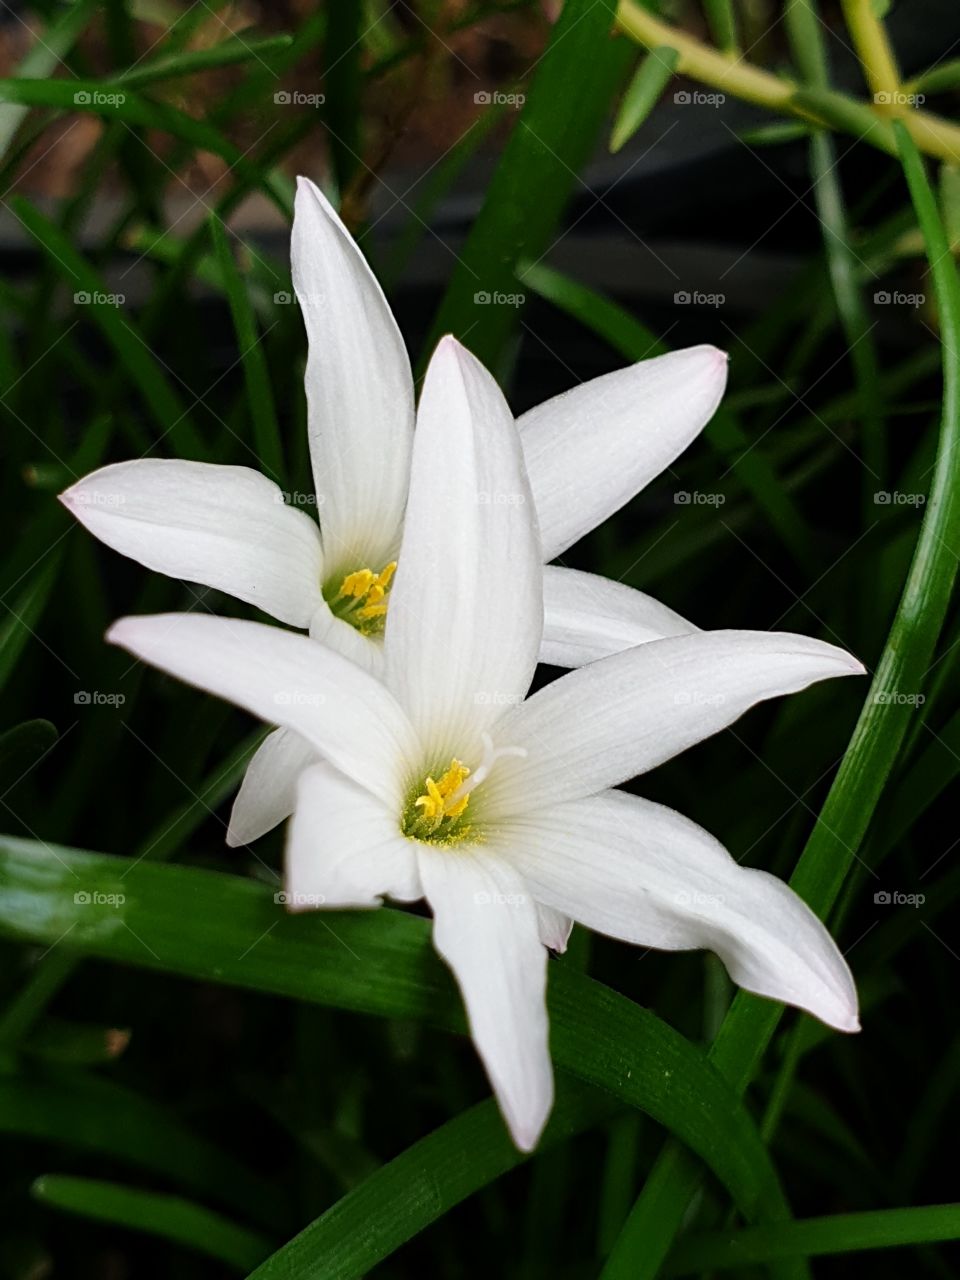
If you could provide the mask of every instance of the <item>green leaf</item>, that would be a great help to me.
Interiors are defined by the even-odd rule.
[[[26,1136],[46,1143],[98,1154],[164,1176],[187,1190],[208,1197],[260,1221],[273,1222],[283,1210],[276,1189],[182,1125],[166,1110],[109,1081],[74,1070],[41,1069],[34,1064],[28,1076],[0,1074],[0,1133]]]
[[[933,94],[952,91],[960,85],[960,59],[952,59],[937,64],[913,79],[908,86],[903,86],[910,91]]]
[[[710,1233],[692,1237],[677,1247],[668,1260],[663,1274],[671,1276],[748,1266],[799,1256],[823,1256],[960,1239],[960,1204],[944,1204],[838,1215],[794,1221],[774,1228],[758,1227],[740,1231]]]
[[[737,25],[733,0],[703,0],[703,6],[714,44],[724,53],[735,54],[738,50]]]
[[[6,617],[0,624],[0,690],[8,682],[26,645],[31,638],[52,593],[63,559],[63,548],[57,548],[50,553],[42,564],[35,571],[31,580],[14,599],[12,604],[2,602]]]
[[[232,254],[223,223],[215,214],[210,220],[210,230],[223,284],[229,303],[242,361],[257,454],[264,470],[281,485],[285,473],[279,426],[262,344],[264,337],[258,331],[244,280],[240,274]]]
[[[452,981],[431,947],[429,921],[395,910],[294,915],[282,912],[271,889],[241,878],[191,868],[155,865],[4,837],[0,841],[0,934],[70,948],[118,962],[287,996],[332,1007],[423,1021],[462,1033],[465,1019]],[[782,1217],[785,1208],[771,1163],[744,1108],[731,1102],[720,1077],[705,1065],[701,1052],[652,1014],[560,962],[551,966],[549,988],[553,1057],[559,1068],[650,1114],[698,1152],[747,1216]]]
[[[372,1267],[469,1196],[528,1159],[511,1144],[492,1099],[472,1107],[416,1143],[366,1179],[260,1266],[249,1280],[330,1280],[361,1280]],[[560,1080],[554,1109],[537,1152],[547,1151],[616,1111],[616,1102],[571,1080]]]
[[[607,105],[633,53],[628,41],[610,39],[616,0],[567,0],[537,67],[527,99],[488,188],[484,205],[470,232],[426,345],[428,355],[439,336],[448,332],[460,337],[483,362],[494,369],[519,319],[516,306],[498,303],[495,299],[517,294],[516,267],[521,258],[539,259],[549,249],[569,195],[579,182],[578,173],[592,151],[607,112]]]
[[[51,75],[73,46],[100,6],[96,0],[80,0],[65,9],[57,21],[51,23],[35,41],[29,52],[15,71],[15,77],[29,79]],[[9,101],[0,107],[0,161],[4,157],[19,126],[29,110],[29,106],[14,104]]]
[[[225,40],[208,48],[162,56],[119,73],[113,82],[128,88],[181,77],[255,59],[261,63],[270,61],[272,54],[289,49],[294,39],[288,34],[249,39],[247,32],[240,32]]]
[[[832,90],[805,87],[795,91],[788,100],[792,107],[821,120],[842,132],[851,134],[892,155],[896,155],[896,143],[890,121],[880,117],[866,104],[858,102]]]
[[[138,1190],[105,1181],[61,1175],[47,1175],[33,1182],[32,1194],[41,1203],[87,1218],[158,1236],[224,1262],[246,1273],[271,1251],[266,1239],[202,1207],[181,1198],[152,1191]]]
[[[268,174],[264,175],[244,154],[215,127],[163,103],[139,96],[122,81],[106,81],[83,79],[58,80],[0,78],[0,103],[10,103],[28,107],[49,107],[60,111],[85,112],[111,120],[121,120],[129,125],[157,129],[198,149],[209,151],[225,160],[241,176],[248,176],[254,185],[259,186],[285,216],[289,213],[289,204],[284,191]]]
[[[610,139],[609,148],[612,153],[619,151],[647,119],[673,75],[679,60],[677,51],[665,45],[648,52],[642,59],[621,103]]]
[[[755,499],[798,562],[806,567],[810,563],[809,540],[804,522],[796,505],[766,457],[751,441],[728,406],[721,405],[705,431],[705,437],[718,451]],[[520,269],[524,283],[605,340],[630,362],[638,361],[663,353],[667,348],[649,329],[619,305],[544,264],[523,264]]]
[[[162,435],[169,435],[180,456],[197,459],[205,456],[206,448],[197,433],[180,398],[167,379],[151,349],[140,334],[131,316],[124,314],[121,307],[110,300],[114,297],[99,274],[76,248],[66,234],[21,196],[9,202],[26,229],[61,272],[70,292],[84,297],[84,312],[96,321],[140,391],[146,408],[153,414]]]
[[[925,243],[941,317],[944,400],[936,464],[921,529],[900,602],[853,736],[790,884],[823,917],[832,907],[863,839],[895,763],[910,722],[912,707],[899,696],[918,691],[924,682],[949,606],[957,571],[954,547],[960,544],[960,285],[922,160],[903,124],[893,123],[908,186]],[[655,1275],[700,1180],[698,1167],[681,1148],[669,1144],[655,1165],[604,1273],[605,1280],[629,1276],[633,1280]],[[745,1089],[779,1021],[779,1008],[741,992],[736,998],[709,1055],[738,1094]]]

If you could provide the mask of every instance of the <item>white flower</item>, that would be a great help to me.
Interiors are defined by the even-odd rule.
[[[309,441],[320,524],[297,505],[288,505],[276,484],[247,467],[148,458],[104,467],[66,490],[61,499],[87,528],[110,547],[159,572],[226,592],[309,634],[377,674],[383,663],[382,631],[403,530],[415,416],[413,383],[406,350],[389,306],[355,242],[317,187],[300,179],[291,247],[294,284],[310,340],[306,378]],[[726,356],[711,346],[701,346],[658,357],[595,379],[524,414],[518,422],[547,561],[555,558],[642,489],[681,453],[712,417],[726,385]],[[541,660],[573,667],[648,640],[696,631],[692,624],[637,590],[589,574],[552,566],[544,572],[545,624]],[[315,756],[302,738],[280,729],[268,737],[251,762],[232,814],[228,843],[248,844],[292,812],[297,775]],[[482,488],[470,496],[471,505],[510,505],[523,495]]]
[[[531,503],[477,504],[477,491],[528,493],[517,430],[494,380],[449,337],[440,344],[428,371],[421,399],[403,541],[385,632],[383,682],[330,648],[276,627],[197,614],[128,618],[115,624],[108,638],[147,662],[304,736],[320,759],[301,774],[286,850],[286,891],[293,906],[376,907],[384,895],[406,902],[425,896],[433,909],[435,945],[458,979],[475,1041],[516,1144],[527,1151],[535,1145],[553,1101],[545,1000],[547,945],[563,949],[570,917],[611,936],[666,950],[709,947],[722,957],[734,979],[749,990],[800,1006],[839,1030],[857,1029],[857,998],[848,968],[823,925],[787,886],[764,871],[743,869],[705,830],[660,805],[611,789],[725,727],[755,703],[829,677],[862,672],[856,660],[832,645],[794,635],[729,631],[698,632],[646,643],[576,670],[524,700],[537,662],[542,630],[541,550]]]

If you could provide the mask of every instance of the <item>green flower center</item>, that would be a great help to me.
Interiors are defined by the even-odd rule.
[[[398,563],[392,560],[378,574],[367,568],[357,570],[346,575],[335,589],[324,589],[324,596],[333,614],[340,619],[349,623],[364,635],[373,636],[382,635],[384,629],[392,579]]]

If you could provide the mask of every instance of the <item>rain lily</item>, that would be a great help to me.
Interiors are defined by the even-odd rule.
[[[293,281],[310,340],[306,377],[309,441],[320,522],[286,502],[277,484],[247,467],[148,458],[104,467],[66,490],[61,499],[86,527],[109,546],[157,571],[229,593],[340,652],[378,675],[384,667],[383,634],[403,532],[414,437],[414,389],[408,356],[392,313],[358,247],[318,188],[301,178],[298,189],[292,246]],[[619,508],[674,461],[712,417],[726,385],[726,357],[713,347],[700,346],[647,360],[588,382],[524,414],[518,422],[546,560],[552,560]],[[540,659],[557,665],[575,666],[649,640],[696,631],[692,624],[637,590],[588,574],[551,565],[543,574],[545,621]],[[229,844],[252,842],[290,814],[299,772],[316,757],[304,738],[281,728],[267,738],[250,765],[231,817]],[[496,506],[518,500],[512,493],[488,490],[475,499]]]
[[[860,673],[861,664],[833,645],[795,635],[738,631],[695,632],[645,643],[575,670],[525,699],[540,651],[543,624],[542,551],[532,502],[484,503],[479,493],[529,494],[519,435],[496,383],[473,357],[449,337],[440,344],[427,373],[420,405],[405,523],[385,626],[382,681],[334,649],[282,628],[200,614],[127,618],[114,625],[108,638],[145,661],[293,731],[311,744],[317,759],[300,774],[286,852],[286,890],[291,907],[377,907],[385,895],[404,902],[425,897],[433,911],[435,944],[460,984],[472,1035],[517,1146],[534,1147],[553,1102],[545,994],[548,946],[562,950],[571,918],[610,936],[665,950],[707,947],[720,954],[734,980],[751,991],[799,1006],[840,1030],[857,1030],[857,998],[848,968],[824,926],[788,887],[764,871],[742,868],[711,835],[675,812],[614,788],[730,724],[753,704],[830,677]]]

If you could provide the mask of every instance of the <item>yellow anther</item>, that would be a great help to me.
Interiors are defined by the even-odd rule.
[[[469,792],[451,802],[451,799],[457,792],[470,773],[470,769],[457,759],[453,759],[450,766],[437,783],[431,776],[425,779],[426,794],[418,797],[414,802],[415,806],[421,809],[423,818],[438,826],[443,819],[460,817],[466,809],[469,801]]]
[[[364,597],[377,577],[368,569],[362,569],[345,576],[339,594],[359,598]]]
[[[387,610],[387,595],[396,566],[396,561],[388,563],[378,574],[367,568],[357,570],[344,577],[336,599],[350,601],[340,606],[333,605],[336,614],[351,622],[366,634],[380,633]]]

